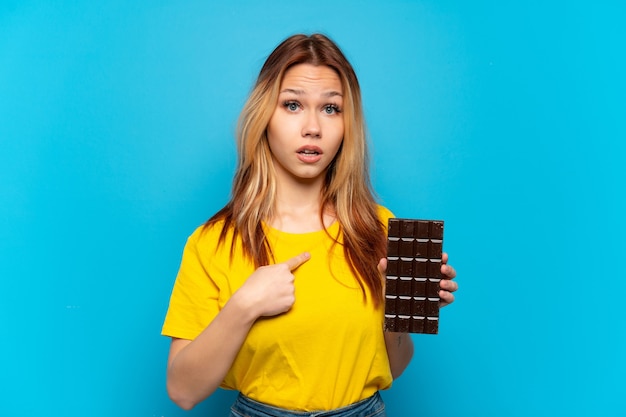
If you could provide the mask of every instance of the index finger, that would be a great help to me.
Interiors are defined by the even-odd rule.
[[[294,270],[302,264],[310,259],[310,253],[308,252],[304,252],[292,258],[291,258],[284,262],[289,268],[290,272]]]

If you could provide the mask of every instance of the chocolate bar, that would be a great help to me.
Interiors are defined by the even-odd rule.
[[[439,292],[440,288],[444,222],[435,220],[422,220],[390,218],[388,225],[388,244],[385,295],[385,331],[396,332],[437,334],[439,323]]]

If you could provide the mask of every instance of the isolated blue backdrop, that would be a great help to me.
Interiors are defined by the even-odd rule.
[[[402,217],[440,218],[446,220],[446,248],[458,273],[457,303],[443,311],[439,336],[414,335],[416,357],[406,372],[385,395],[390,416],[617,416],[626,414],[624,386],[626,340],[623,307],[624,199],[626,63],[623,2],[455,1],[349,1],[336,3],[156,1],[134,2],[3,1],[0,10],[0,306],[2,374],[1,416],[225,416],[234,393],[221,391],[189,414],[177,409],[165,395],[164,373],[169,341],[158,335],[184,243],[191,231],[227,201],[235,161],[233,133],[238,113],[265,57],[286,35],[322,31],[338,41],[360,76],[371,138],[373,181],[382,202]]]

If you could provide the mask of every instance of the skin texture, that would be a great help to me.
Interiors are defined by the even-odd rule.
[[[276,210],[277,215],[268,222],[277,229],[291,233],[304,233],[319,230],[323,227],[319,220],[320,194],[327,168],[336,156],[343,140],[344,124],[341,112],[343,102],[341,81],[335,71],[328,67],[300,63],[287,71],[281,84],[279,97],[274,112],[267,129],[268,142],[272,153],[274,168],[276,172],[278,190]],[[332,213],[324,213],[324,222],[327,227],[335,220]],[[304,155],[303,150],[314,151],[317,155]]]
[[[320,182],[327,168],[334,158],[341,144],[344,131],[343,117],[340,112],[342,107],[342,89],[341,82],[336,72],[327,67],[302,64],[293,67],[287,71],[282,83],[276,108],[267,128],[268,141],[272,153],[274,166],[279,177],[279,182],[291,181],[300,182]],[[305,149],[316,154],[304,154]]]
[[[183,409],[189,410],[209,396],[216,390],[230,368],[253,323],[260,317],[277,315],[290,309],[295,300],[295,291],[293,270],[310,259],[309,253],[303,253],[282,263],[261,267],[254,272],[239,290],[235,293],[216,317],[198,337],[192,341],[181,339],[173,339],[170,348],[167,373],[167,389],[171,399]]]
[[[267,220],[272,227],[290,233],[304,233],[319,230],[336,220],[332,210],[320,214],[320,196],[326,170],[335,157],[343,140],[344,124],[341,112],[343,103],[341,80],[330,67],[300,64],[288,69],[281,83],[279,98],[267,128],[267,135],[277,180],[277,188],[274,218]],[[251,327],[259,317],[270,317],[288,311],[295,302],[294,270],[310,259],[309,253],[303,253],[285,262],[258,268],[234,294],[204,331],[195,340],[173,339],[171,344],[167,372],[167,389],[172,400],[184,409],[190,409],[209,396],[218,388],[231,366]],[[413,344],[409,335],[400,333],[386,333],[385,338],[392,374],[395,379],[405,370],[413,354]],[[448,255],[444,253],[442,261],[441,306],[454,302],[453,292],[458,285],[452,280],[457,273],[447,263]],[[384,258],[378,264],[379,273],[384,274],[387,265]]]

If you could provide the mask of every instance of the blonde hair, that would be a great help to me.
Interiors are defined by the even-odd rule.
[[[288,37],[270,54],[262,68],[252,91],[240,115],[237,132],[238,161],[233,183],[232,196],[228,204],[212,217],[206,224],[211,225],[219,221],[224,221],[220,241],[224,241],[231,227],[235,237],[239,237],[245,254],[251,258],[257,267],[270,263],[272,253],[262,229],[262,221],[273,218],[276,189],[276,180],[266,133],[266,129],[276,106],[280,86],[286,71],[293,66],[304,63],[332,68],[339,75],[343,90],[344,137],[340,149],[328,168],[322,191],[320,217],[326,208],[332,208],[340,225],[343,238],[344,253],[366,297],[368,288],[376,307],[383,301],[382,280],[377,268],[378,260],[385,256],[386,246],[383,226],[378,217],[377,206],[370,183],[367,139],[358,80],[352,67],[339,48],[327,37],[321,34],[299,35]]]

